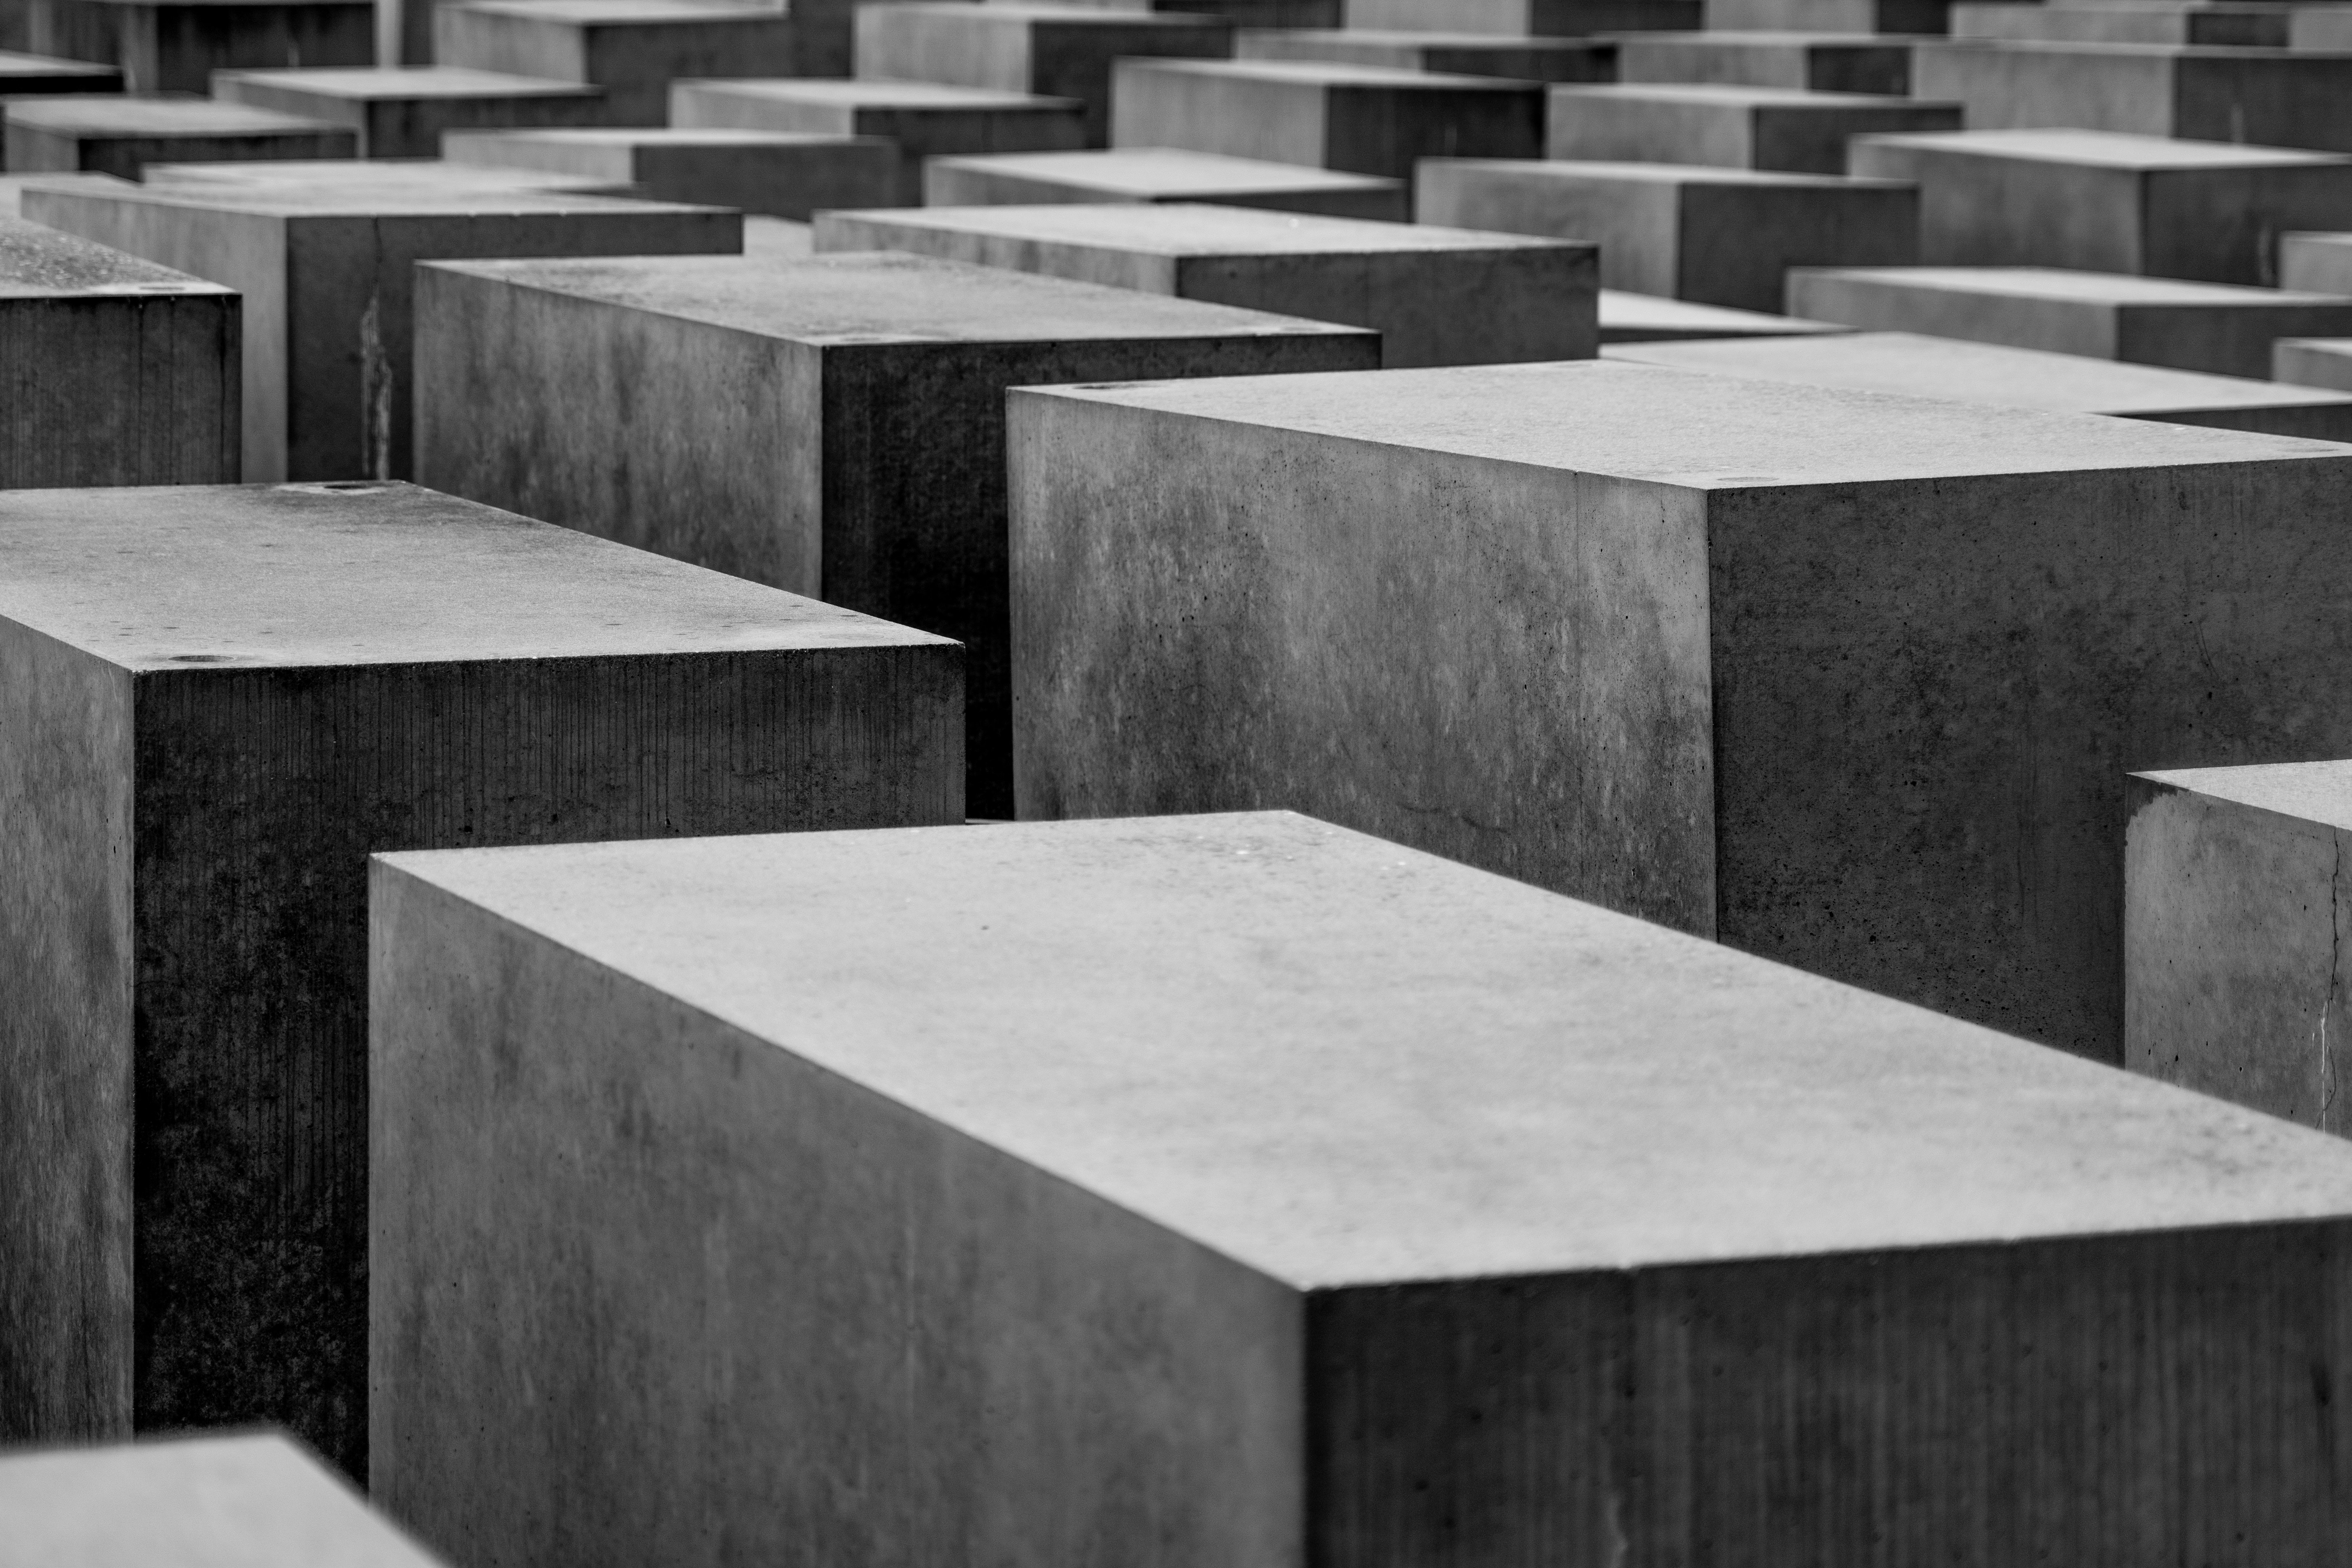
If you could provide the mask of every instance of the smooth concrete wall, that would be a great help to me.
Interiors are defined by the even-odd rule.
[[[2268,146],[2352,152],[2352,55],[2304,55],[2275,49],[1956,40],[1921,44],[1914,63],[1915,93],[1963,103],[1972,130],[2065,127]]]
[[[119,65],[129,92],[208,93],[213,69],[301,66],[364,67],[374,64],[374,10],[365,0],[242,0],[235,5],[112,0],[29,0],[30,49],[34,53]]]
[[[1744,86],[1644,83],[1633,85],[1559,86],[1549,89],[1545,156],[1552,160],[1663,162],[1832,175],[1846,174],[1848,139],[1869,132],[1958,131],[1962,121],[1955,104],[1887,99],[1870,94],[1815,92]]]
[[[798,73],[797,28],[786,13],[710,0],[583,0],[551,5],[541,0],[457,0],[435,7],[435,58],[438,64],[555,80],[594,84],[604,89],[603,124],[655,127],[666,123],[668,83],[680,78],[793,76]]]

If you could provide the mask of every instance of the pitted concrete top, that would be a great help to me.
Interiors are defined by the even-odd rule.
[[[17,217],[0,217],[0,298],[85,297],[90,295],[234,295],[236,291],[82,238]]]
[[[1539,90],[1539,84],[1507,79],[1423,71],[1411,68],[1341,62],[1238,59],[1199,60],[1138,57],[1120,61],[1120,69],[1162,71],[1337,88],[1467,90],[1525,93]]]
[[[885,252],[847,252],[797,259],[762,255],[432,262],[425,266],[821,346],[1326,335],[1373,336],[1358,329],[1010,270]]]
[[[1957,104],[1884,95],[1729,84],[1632,83],[1628,84],[1555,84],[1549,89],[1554,97],[1675,103],[1737,109],[1814,110],[1824,111],[1872,110],[1896,112],[1955,110]]]
[[[2135,775],[2188,792],[2300,820],[2352,832],[2352,761],[2322,761],[2297,763],[2231,766],[2148,772]]]
[[[937,164],[1040,180],[1117,195],[1160,197],[1192,195],[1213,201],[1219,195],[1272,192],[1393,190],[1402,183],[1393,179],[1214,153],[1160,148],[1119,148],[1104,150],[945,156],[929,161]]]
[[[827,216],[875,226],[885,237],[898,231],[943,230],[1081,247],[1185,257],[1552,249],[1595,250],[1593,244],[1431,226],[1295,214],[1266,209],[1196,204],[1139,205],[1041,204],[840,211]]]
[[[219,71],[215,74],[215,92],[225,82],[247,81],[278,90],[295,90],[321,97],[358,101],[449,98],[579,97],[598,95],[602,89],[583,84],[448,66],[425,67],[248,68]]]
[[[1004,90],[884,79],[700,79],[673,82],[673,88],[687,87],[698,92],[848,110],[870,108],[907,110],[991,110],[1040,109],[1065,110],[1078,107],[1078,100]]]
[[[1915,188],[1910,181],[1759,170],[1724,166],[1564,159],[1431,159],[1423,163],[1498,173],[1530,182],[1604,180],[1639,184],[1853,190],[1858,189],[1897,190]]]
[[[2181,140],[2158,136],[2087,130],[2025,129],[1916,132],[1872,133],[1859,139],[1874,145],[1887,145],[1961,155],[2143,170],[2191,170],[2230,168],[2266,168],[2285,165],[2352,165],[2352,157],[2321,152]]]
[[[2266,306],[2352,305],[2352,297],[2235,285],[2066,269],[2015,267],[1901,267],[1897,268],[1799,268],[1808,274],[1864,279],[1883,286],[2121,306],[2261,308]]]
[[[1228,378],[1014,390],[1013,400],[1056,397],[1150,409],[1199,419],[1275,427],[1378,445],[1433,450],[1626,479],[1706,489],[1886,481],[1927,478],[2289,460],[2334,461],[2352,484],[2352,447],[2320,441],[1740,379],[1609,361]]]
[[[2352,405],[2352,395],[2063,353],[1895,332],[1857,332],[1840,335],[1612,345],[1603,349],[1604,357],[1762,380],[2061,411],[2125,415]]]
[[[238,102],[185,97],[145,98],[110,93],[10,98],[0,103],[0,116],[11,124],[30,127],[56,135],[112,137],[204,136],[335,132],[344,128],[319,121]]]
[[[8,1559],[14,1563],[94,1568],[135,1564],[159,1568],[435,1568],[435,1561],[287,1440],[269,1435],[195,1437],[0,1456],[0,1517],[8,1520]]]
[[[538,18],[559,23],[593,26],[667,25],[688,22],[729,21],[782,23],[784,14],[780,7],[742,0],[463,0],[466,11]]]
[[[492,660],[714,651],[937,645],[944,640],[824,604],[410,485],[360,483],[0,491],[0,616],[135,671]]]
[[[1298,1288],[1549,1273],[2352,1215],[2352,1144],[1365,836],[1282,813],[387,855],[388,869],[447,889],[591,961]]]
[[[72,191],[76,196],[127,203],[282,216],[507,216],[515,215],[732,215],[732,209],[614,196],[561,189],[543,183],[479,180],[449,182],[398,176],[374,181],[305,183],[261,179],[247,184],[226,180],[128,186],[121,191]]]

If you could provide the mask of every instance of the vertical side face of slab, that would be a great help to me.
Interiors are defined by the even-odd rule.
[[[1865,331],[1903,331],[2112,359],[2135,357],[2123,353],[2123,310],[2103,301],[1913,285],[1901,277],[1831,268],[1790,271],[1784,295],[1790,316],[1829,321]],[[2165,312],[2176,319],[2184,312]]]
[[[1598,244],[1600,286],[1658,296],[1680,297],[1682,214],[1688,189],[1669,181],[1609,181],[1553,178],[1493,163],[1433,159],[1420,165],[1415,181],[1416,213],[1421,222],[1457,227],[1580,239]]]
[[[131,696],[127,672],[3,618],[0,625],[0,884],[10,890],[0,904],[0,1442],[91,1440],[129,1436],[132,1405],[131,1233]]]
[[[393,1515],[460,1562],[546,1561],[596,1568],[799,1560],[849,1565],[961,1561],[1284,1568],[1301,1560],[1302,1305],[1297,1292],[378,862],[373,873],[373,1493]],[[645,1180],[647,1169],[694,1173],[690,1181]]]
[[[2159,176],[2130,169],[2040,159],[1992,157],[1863,138],[1851,143],[1851,167],[1853,174],[1919,183],[1919,260],[1924,265],[2054,266],[2126,274],[2148,270],[2143,205]]]
[[[1115,147],[1171,147],[1318,168],[1340,167],[1328,160],[1334,146],[1328,122],[1328,92],[1312,85],[1157,68],[1145,60],[1114,66],[1110,143]],[[1398,174],[1409,178],[1410,165]]]
[[[1894,186],[1812,188],[1695,183],[1681,188],[1682,213],[1678,270],[1670,291],[1676,298],[1739,309],[1779,311],[1789,268],[1806,265],[1904,266],[1916,262],[1917,197],[1914,190]]]
[[[234,482],[241,469],[240,300],[191,282],[186,292],[93,294],[80,298],[0,298],[0,403],[12,410],[6,429],[0,429],[0,489]]]
[[[1286,806],[1706,935],[1715,933],[1716,832],[1704,499],[1701,494],[1024,392],[1011,398],[1013,723],[1020,816],[1098,816]]]
[[[1419,158],[1437,156],[1535,159],[1544,155],[1546,111],[1544,93],[1532,83],[1520,90],[1497,90],[1484,87],[1465,89],[1380,88],[1338,85],[1327,90],[1328,125],[1324,165],[1338,171],[1410,180]]]

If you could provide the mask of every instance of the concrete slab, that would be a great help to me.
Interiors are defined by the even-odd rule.
[[[2274,49],[2137,45],[1958,40],[1921,45],[1915,55],[1915,92],[1963,104],[1970,130],[2011,129],[2057,126],[2259,145],[2352,152],[2352,54],[2301,54]]]
[[[1305,1537],[1333,1564],[1441,1562],[1470,1521],[1496,1562],[1664,1562],[1688,1541],[1733,1542],[1756,1563],[1822,1563],[1865,1538],[1890,1563],[1947,1557],[1965,1517],[1972,1563],[2179,1561],[2200,1541],[2262,1538],[2279,1554],[2325,1560],[2345,1417],[2312,1384],[2345,1343],[2352,1150],[2323,1136],[1319,823],[1273,814],[379,858],[373,871],[376,1405],[375,1494],[458,1561],[604,1564],[947,1555],[1004,1563],[1090,1562],[1110,1540],[1139,1568],[1293,1561]]]
[[[1071,4],[1117,11],[1160,14],[1189,13],[1219,16],[1238,27],[1338,29],[1341,22],[1342,0],[1066,0]],[[985,4],[1024,4],[1029,0],[982,0]]]
[[[453,163],[513,172],[540,171],[613,186],[626,186],[655,199],[736,207],[746,212],[804,220],[817,208],[871,205],[889,202],[897,195],[900,168],[898,146],[886,138],[722,130],[581,129],[519,132],[451,132],[443,144]]]
[[[107,174],[135,181],[147,162],[351,157],[357,147],[352,132],[328,121],[242,105],[189,98],[135,98],[119,93],[58,95],[0,100],[5,167],[13,173],[78,172]]]
[[[1888,182],[1661,163],[1429,159],[1420,163],[1416,205],[1422,219],[1462,227],[1587,238],[1601,246],[1601,281],[1611,288],[1754,310],[1778,310],[1788,268],[1802,265],[1903,265],[1916,258],[1917,198],[1912,186]]]
[[[1618,36],[1618,80],[1628,83],[1709,83],[1804,90],[1904,96],[1909,91],[1912,38],[1874,34],[1709,31]]]
[[[2289,46],[2296,49],[2324,52],[2341,52],[2352,49],[2352,26],[2347,26],[2342,7],[2331,5],[2314,5],[2307,6],[2294,6],[2289,25]]]
[[[1878,33],[1902,36],[1941,35],[1948,31],[1948,11],[1954,0],[1705,0],[1705,27],[1710,31],[1783,31],[1807,33]]]
[[[960,649],[905,628],[402,484],[26,490],[0,495],[0,967],[13,978],[0,1036],[11,1069],[0,1082],[0,1312],[10,1326],[8,1436],[46,1441],[261,1419],[281,1423],[355,1477],[365,1466],[365,856],[378,849],[961,821]]]
[[[593,84],[603,89],[605,124],[658,127],[667,121],[668,83],[678,78],[791,76],[798,69],[797,29],[782,7],[725,0],[446,0],[434,8],[435,59],[438,64],[544,79]]]
[[[96,1568],[136,1563],[157,1568],[204,1568],[234,1563],[243,1568],[436,1568],[431,1557],[296,1447],[274,1435],[237,1435],[0,1456],[0,1516],[9,1520],[10,1554],[21,1562]]]
[[[2352,338],[2331,339],[2281,339],[2273,346],[2273,374],[2275,381],[2298,385],[2352,391]]]
[[[247,479],[404,479],[412,472],[412,305],[415,263],[424,258],[740,251],[742,220],[733,211],[539,190],[351,189],[293,184],[102,192],[30,189],[22,200],[26,216],[234,288],[244,295],[243,468]]]
[[[21,217],[20,205],[23,191],[28,185],[37,184],[47,187],[72,189],[115,190],[136,187],[133,182],[101,174],[28,174],[0,176],[0,217]]]
[[[240,473],[239,299],[234,291],[22,219],[0,217],[0,406],[10,411],[0,426],[0,489],[234,482]]]
[[[1605,357],[1698,372],[1854,391],[1888,393],[2059,412],[2095,414],[2334,441],[2352,441],[2352,395],[2315,392],[2263,381],[2197,374],[2072,355],[1892,332],[1823,335],[1706,342],[1630,343],[1604,350]]]
[[[903,256],[827,255],[799,262],[767,258],[433,264],[421,268],[417,310],[418,472],[439,488],[958,638],[969,647],[967,726],[973,816],[1012,816],[1003,400],[1010,385],[1376,367],[1377,336],[1356,330],[1025,274]]]
[[[834,136],[877,136],[890,139],[900,148],[899,174],[892,201],[908,206],[922,203],[924,161],[931,155],[1066,151],[1084,145],[1084,107],[1075,100],[931,83],[778,79],[744,81],[684,80],[672,84],[669,121],[677,128],[752,130]]]
[[[1351,29],[1475,33],[1496,37],[1579,37],[1616,32],[1698,27],[1702,23],[1699,0],[1346,0],[1345,26]]]
[[[122,90],[122,72],[118,67],[69,58],[0,50],[0,93],[11,96],[58,92],[73,93],[115,92]]]
[[[373,58],[373,16],[369,0],[27,0],[30,46],[35,52],[119,65],[130,91],[206,93],[214,69],[297,65],[367,66]]]
[[[1852,136],[1874,132],[1959,130],[1962,118],[1956,104],[1895,100],[1874,94],[1835,93],[1731,85],[1646,83],[1636,85],[1557,86],[1550,89],[1545,157],[1560,160],[1662,162],[1836,175],[1846,173],[1846,143]]]
[[[626,182],[519,168],[473,164],[438,159],[385,160],[268,160],[147,164],[141,184],[152,190],[217,191],[223,189],[324,188],[340,196],[426,193],[447,195],[533,190],[625,195],[638,194]]]
[[[1128,148],[1076,152],[935,157],[925,162],[923,202],[934,205],[1194,202],[1398,222],[1410,217],[1410,193],[1404,181],[1177,149]]]
[[[1849,146],[1853,174],[1915,182],[1920,190],[1920,260],[1936,265],[2042,266],[2247,284],[2281,282],[2275,248],[2284,230],[2352,224],[2352,160],[2336,154],[2076,130],[2013,130],[1858,138]]]
[[[2131,779],[2126,859],[2126,1063],[2135,1070],[2337,1135],[2352,1137],[2352,1108],[2338,1089],[2347,1071],[2343,858],[2352,832],[2352,763],[2330,761],[2149,772]]]
[[[1222,18],[1175,12],[1133,12],[1066,4],[971,4],[966,0],[860,5],[856,20],[856,69],[860,76],[887,79],[922,80],[1074,100],[1084,104],[1087,146],[1104,147],[1109,136],[1112,61],[1121,58],[1226,58],[1233,54],[1234,27]]]
[[[2334,293],[2352,293],[2352,234],[2334,232],[2294,232],[2280,234],[2278,241],[2279,279],[2282,287]]]
[[[360,156],[371,158],[439,157],[441,135],[446,131],[603,124],[611,117],[601,88],[450,67],[371,69],[295,69],[216,73],[213,90],[223,100],[311,116],[350,128],[358,138]]]
[[[748,215],[744,221],[744,254],[748,256],[805,258],[814,254],[813,230],[808,223]]]
[[[1118,63],[1111,141],[1118,147],[1173,147],[1409,180],[1414,162],[1423,156],[1535,157],[1543,143],[1543,89],[1539,84],[1325,62],[1244,60],[1216,62],[1136,60]]]
[[[1591,358],[1596,349],[1597,246],[1588,242],[1194,205],[1055,205],[827,212],[814,221],[817,251],[898,251],[1370,329],[1381,333],[1381,363],[1389,367]]]
[[[1237,58],[1339,62],[1451,74],[1497,76],[1536,81],[1603,81],[1616,79],[1617,49],[1613,43],[1584,37],[1508,37],[1454,32],[1444,33],[1351,28],[1340,29],[1246,29],[1236,35],[1234,53]]]
[[[2352,510],[2352,449],[2283,437],[1765,383],[1608,362],[1014,392],[1010,405],[1016,772],[1023,818],[1237,808],[1274,801],[2111,1062],[2120,1056],[2120,790],[2129,767],[2352,752],[2352,703],[2325,700],[2352,677],[2340,610],[2352,574],[2336,545]]]
[[[1951,8],[1950,31],[1953,37],[2067,42],[2283,47],[2288,44],[2290,17],[2298,7],[2292,4],[2263,5],[2245,0],[2229,0],[2224,4],[2185,3],[2181,0],[2063,0],[2047,5],[2017,4],[2015,0],[1964,0]]]
[[[2045,268],[1924,267],[1906,268],[1796,268],[1789,274],[1787,303],[1790,314],[1837,321],[1864,330],[1906,331],[2257,379],[2268,376],[2273,342],[2282,337],[2352,333],[2352,297]]]
[[[1604,288],[1598,294],[1599,341],[1602,344],[1843,332],[1852,329],[1774,314],[1698,304],[1677,300]]]

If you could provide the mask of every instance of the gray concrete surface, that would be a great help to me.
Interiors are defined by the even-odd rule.
[[[814,223],[816,251],[899,251],[1370,329],[1381,333],[1381,363],[1388,368],[1591,357],[1596,348],[1597,248],[1593,244],[1450,228],[1195,205],[1053,205],[829,212]]]
[[[2352,338],[2281,339],[2273,346],[2273,376],[2277,382],[2352,392]]]
[[[1904,96],[1909,89],[1912,38],[1872,34],[1712,31],[1619,36],[1617,79],[1628,83],[1711,83],[1802,90]]]
[[[2289,25],[2289,46],[2296,49],[2335,53],[2352,50],[2352,26],[2347,26],[2345,13],[2334,5],[2294,6]]]
[[[1889,99],[1884,95],[1822,92],[1717,84],[1642,83],[1633,85],[1556,86],[1550,89],[1545,156],[1554,160],[1661,162],[1833,175],[1845,174],[1848,138],[1869,132],[1958,130],[1962,120],[1957,104]]]
[[[0,216],[21,217],[22,193],[29,186],[39,185],[47,188],[117,191],[135,188],[134,182],[102,174],[36,174],[18,175],[0,175]]]
[[[1580,37],[1628,30],[1653,30],[1701,26],[1699,0],[1345,0],[1345,26],[1349,29],[1473,33],[1496,37]]]
[[[2305,151],[2183,141],[2167,137],[2060,129],[1861,137],[1849,146],[1852,174],[1915,182],[1920,190],[1920,260],[1936,265],[2040,266],[2259,285],[2281,282],[2275,247],[2285,231],[2352,225],[2352,158]]]
[[[640,195],[625,181],[520,168],[467,163],[440,159],[343,160],[251,160],[219,163],[150,163],[144,168],[141,184],[151,190],[191,193],[268,190],[321,191],[353,198],[394,195],[468,195],[520,190],[602,195]]]
[[[1377,367],[1378,336],[1353,329],[1004,270],[904,256],[831,255],[803,261],[772,258],[432,264],[417,269],[418,476],[437,488],[958,638],[968,646],[969,797],[975,816],[1012,816],[1003,427],[1004,391],[1016,385]]]
[[[897,143],[881,137],[718,130],[578,129],[451,133],[444,138],[445,153],[453,163],[516,171],[543,171],[614,187],[626,187],[653,199],[736,207],[745,212],[804,221],[818,208],[882,205],[895,199],[899,186],[900,155]]]
[[[1947,34],[1951,0],[1705,0],[1705,26],[1708,31],[1774,31],[1914,36]]]
[[[1029,205],[1049,202],[1088,203],[1198,202],[1398,222],[1410,217],[1410,192],[1404,181],[1179,149],[1129,148],[1078,152],[932,157],[924,163],[922,202],[928,205]]]
[[[2284,232],[2278,238],[2278,267],[2280,286],[2291,289],[2352,295],[2352,234],[2329,232]]]
[[[246,106],[191,98],[138,98],[110,92],[0,99],[0,159],[11,173],[98,173],[136,182],[145,163],[242,159],[308,159],[352,156],[357,147],[352,132],[324,121]]]
[[[304,115],[347,127],[357,136],[359,156],[370,158],[437,157],[445,131],[605,124],[612,117],[601,88],[448,67],[369,69],[309,68],[217,73],[213,89],[219,99]]]
[[[441,0],[433,11],[436,63],[541,79],[594,84],[604,90],[603,124],[658,127],[666,123],[669,81],[680,78],[782,77],[798,74],[797,28],[783,8],[727,0]]]
[[[2228,0],[2223,4],[2183,3],[2179,0],[2072,0],[2044,5],[2021,5],[2012,0],[1962,0],[1952,7],[1949,30],[1952,37],[2062,42],[2284,47],[2289,42],[2289,19],[2297,6]]]
[[[1601,344],[1842,332],[1851,330],[1835,324],[1809,321],[1777,314],[1697,304],[1675,299],[1603,288],[1598,294],[1599,339]]]
[[[2300,54],[2276,49],[2144,45],[1958,40],[1922,43],[1914,58],[1915,92],[1963,104],[1970,130],[2065,127],[2268,146],[2352,152],[2352,55]]]
[[[26,216],[237,289],[243,295],[243,475],[253,480],[408,478],[413,470],[412,307],[415,261],[426,258],[740,251],[741,218],[732,211],[546,191],[259,184],[252,187],[175,187],[108,192],[28,189],[22,203]]]
[[[1470,228],[1586,238],[1601,247],[1601,281],[1611,288],[1752,310],[1778,310],[1789,268],[1811,265],[1906,265],[1916,259],[1917,197],[1912,186],[1891,182],[1656,163],[1428,159],[1421,162],[1416,181],[1416,211],[1423,221]]]
[[[762,1561],[1280,1565],[1439,1563],[1474,1538],[1491,1562],[1671,1562],[1707,1541],[1717,1561],[2011,1563],[2036,1556],[2105,1568],[2191,1558],[2204,1541],[2261,1540],[2266,1555],[2315,1563],[2334,1551],[2346,1415],[2312,1370],[2346,1352],[2352,1149],[2324,1136],[1320,823],[1275,814],[381,858],[372,879],[376,1497],[455,1561],[689,1567]]]
[[[2049,268],[1920,267],[1906,268],[1796,268],[1789,274],[1786,301],[1790,313],[1868,330],[1913,332],[2254,379],[2270,375],[2273,342],[2283,337],[2352,333],[2352,297]]]
[[[0,1320],[11,1352],[0,1361],[0,1437],[53,1441],[256,1420],[279,1421],[355,1477],[365,1468],[365,855],[379,849],[962,821],[960,648],[903,627],[401,484],[15,491],[0,500],[0,972],[12,977],[0,1032]]]
[[[0,50],[0,93],[11,96],[58,92],[91,93],[121,91],[123,84],[121,70],[117,67],[77,59]]]
[[[1342,29],[1245,29],[1235,36],[1234,56],[1244,59],[1324,61],[1455,74],[1496,76],[1536,81],[1601,81],[1616,79],[1617,45],[1587,37],[1510,37],[1456,32],[1424,32],[1350,27]]]
[[[207,93],[213,69],[299,65],[365,66],[373,61],[373,11],[367,0],[27,0],[29,46],[35,52],[119,66],[125,88],[134,93]]]
[[[1737,379],[1610,362],[1015,391],[1010,407],[1016,788],[1024,819],[1288,805],[2108,1061],[2120,1055],[2120,790],[2128,768],[2352,752],[2352,653],[2340,612],[2352,571],[2336,546],[2352,507],[2352,449],[2283,437]]]

